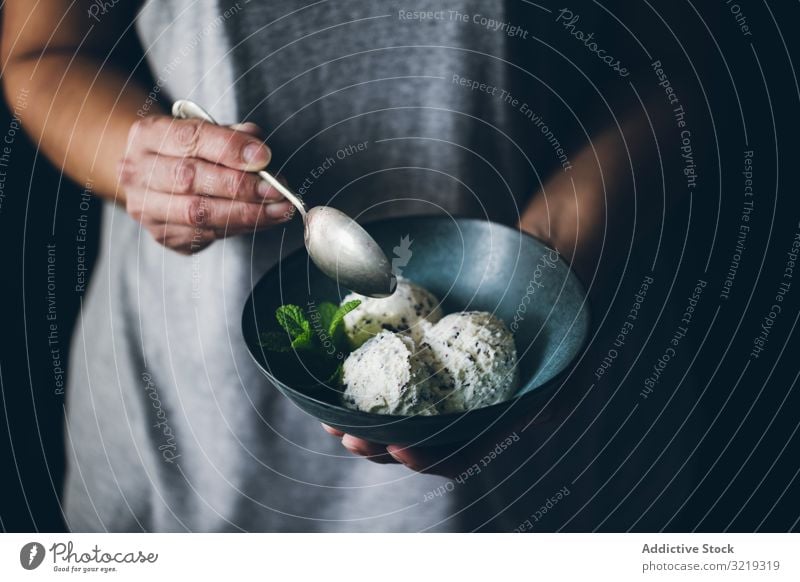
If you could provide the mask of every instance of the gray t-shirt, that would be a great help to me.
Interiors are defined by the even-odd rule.
[[[437,476],[416,474],[396,465],[377,465],[351,455],[271,386],[250,361],[239,330],[241,310],[250,288],[270,266],[301,243],[299,224],[219,241],[194,257],[181,256],[155,243],[121,208],[104,207],[100,256],[75,335],[68,394],[66,518],[74,531],[452,531],[481,527],[510,531],[567,482],[546,448],[499,488],[492,481],[509,476],[532,452],[493,464],[493,468],[455,488]],[[264,127],[273,153],[272,169],[285,175],[311,204],[333,204],[365,220],[383,216],[424,213],[470,215],[513,224],[526,200],[548,174],[563,170],[551,134],[540,128],[556,95],[542,80],[549,62],[534,39],[541,22],[553,16],[533,3],[457,0],[443,8],[438,2],[418,1],[408,7],[385,1],[347,0],[303,4],[290,1],[152,0],[144,6],[136,24],[163,103],[182,97],[198,100],[222,123],[250,120]],[[589,459],[604,441],[588,437],[582,457]],[[612,431],[614,420],[592,424],[592,431]],[[336,153],[362,142],[366,147],[341,157]],[[575,524],[592,516],[585,510]],[[591,483],[593,469],[581,478]]]

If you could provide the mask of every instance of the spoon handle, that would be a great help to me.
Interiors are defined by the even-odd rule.
[[[179,119],[200,119],[211,124],[219,125],[214,119],[206,110],[196,103],[190,100],[182,99],[174,102],[172,109],[172,116]],[[278,191],[295,206],[300,213],[303,219],[305,219],[307,212],[305,205],[301,198],[283,185],[273,176],[265,170],[261,170],[256,174]]]

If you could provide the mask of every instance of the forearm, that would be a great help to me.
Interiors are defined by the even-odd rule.
[[[147,91],[126,75],[91,55],[74,55],[65,51],[46,52],[40,56],[11,56],[3,80],[7,100],[13,105],[22,93],[26,98],[26,107],[18,111],[24,127],[41,149],[54,164],[63,168],[66,174],[81,184],[90,184],[93,192],[102,197],[124,205],[124,191],[117,187],[117,164],[124,154],[129,129],[147,97]]]
[[[522,229],[542,239],[555,248],[568,260],[572,260],[575,270],[586,283],[596,276],[613,277],[611,260],[601,273],[596,273],[601,256],[607,257],[624,256],[615,252],[631,242],[634,236],[647,231],[647,225],[657,219],[662,207],[647,198],[658,195],[654,188],[661,170],[656,148],[652,144],[654,130],[662,152],[674,152],[675,132],[671,131],[669,114],[657,100],[648,105],[649,120],[641,109],[622,118],[621,130],[615,125],[602,132],[574,156],[571,171],[561,171],[549,180],[533,198],[523,214],[519,224]],[[636,211],[637,233],[633,232],[634,207]],[[635,205],[637,195],[640,203]]]

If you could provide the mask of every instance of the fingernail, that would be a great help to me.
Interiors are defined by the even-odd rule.
[[[243,148],[242,157],[247,164],[260,167],[266,166],[270,159],[270,155],[266,147],[261,142],[250,142]]]
[[[269,216],[286,221],[290,220],[294,214],[294,206],[287,202],[279,202],[271,204],[267,204],[266,211]]]
[[[342,446],[349,452],[355,455],[363,456],[363,453],[356,447],[351,443],[347,441],[346,437],[341,440]]]
[[[339,431],[328,425],[324,423],[320,423],[322,427],[323,430],[329,434],[342,438],[344,435]]]
[[[387,453],[393,458],[397,461],[402,464],[405,464],[404,460],[397,455],[397,449],[393,446],[390,445],[386,447],[386,449]]]
[[[247,133],[261,137],[263,134],[263,132],[259,126],[254,123],[250,122],[241,123],[230,125],[231,129]]]

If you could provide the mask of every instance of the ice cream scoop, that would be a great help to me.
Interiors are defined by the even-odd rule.
[[[439,413],[437,406],[441,398],[437,389],[437,380],[434,376],[427,350],[418,350],[413,340],[406,335],[383,331],[370,339],[349,355],[343,366],[343,383],[346,387],[341,398],[345,406],[367,412],[394,415],[430,415]]]
[[[346,296],[342,303],[357,299],[362,303],[344,317],[345,331],[352,347],[357,348],[368,340],[384,330],[409,334],[417,342],[421,341],[427,322],[434,323],[443,317],[439,299],[425,289],[402,277],[398,277],[396,290],[392,296],[385,298],[368,298],[353,292]]]
[[[513,336],[502,320],[487,312],[473,312],[448,314],[427,331],[419,349],[429,348],[434,361],[435,372],[440,381],[439,390],[442,396],[441,408],[443,412],[456,412],[488,406],[512,397],[518,385],[517,354]]]

